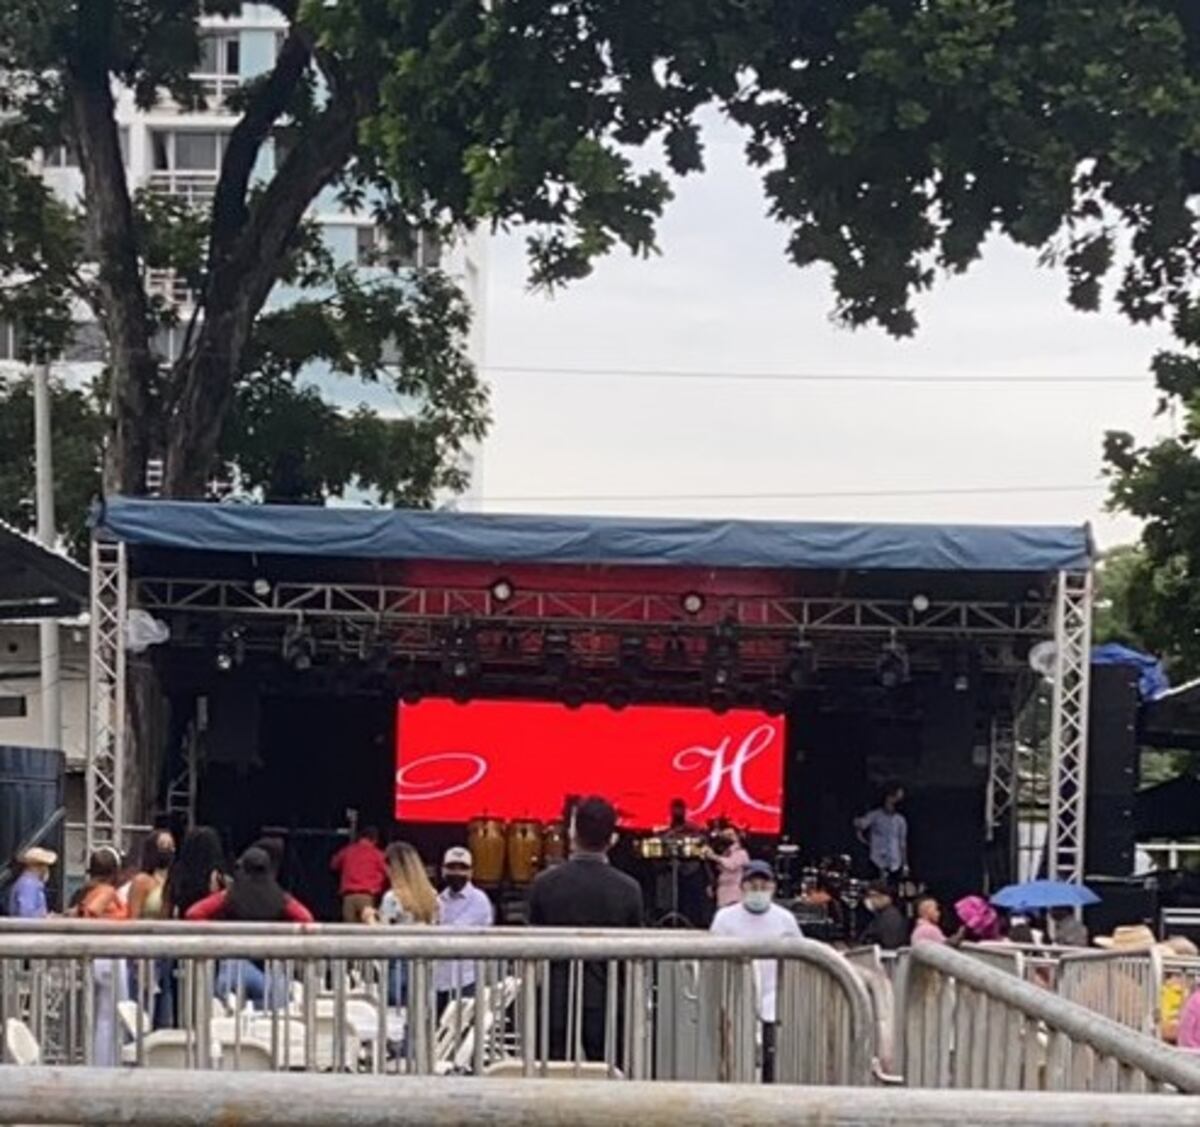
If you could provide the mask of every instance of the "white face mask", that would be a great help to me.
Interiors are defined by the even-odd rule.
[[[749,911],[756,914],[765,913],[770,907],[772,900],[772,893],[767,890],[747,890],[743,895],[743,905]]]

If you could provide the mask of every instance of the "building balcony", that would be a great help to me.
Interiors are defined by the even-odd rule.
[[[215,171],[172,171],[151,173],[148,180],[148,188],[156,194],[175,199],[190,206],[206,208],[210,205],[213,199],[219,174]]]

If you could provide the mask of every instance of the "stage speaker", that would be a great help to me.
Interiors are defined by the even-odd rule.
[[[1144,924],[1157,929],[1159,912],[1159,893],[1153,883],[1137,878],[1095,875],[1087,875],[1087,885],[1102,898],[1100,903],[1085,910],[1084,919],[1091,936],[1110,934],[1118,926]]]
[[[1085,816],[1085,872],[1127,877],[1133,873],[1135,840],[1134,797],[1138,779],[1137,711],[1139,706],[1138,669],[1124,665],[1093,665],[1091,672],[1091,696],[1087,766],[1087,796]]]

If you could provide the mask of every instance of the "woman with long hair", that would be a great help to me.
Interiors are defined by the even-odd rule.
[[[438,918],[438,899],[418,851],[408,842],[393,842],[385,851],[390,887],[384,894],[378,911],[365,921],[399,926],[434,925]],[[388,1000],[390,1005],[402,1006],[406,998],[407,966],[399,959],[389,962]]]
[[[139,869],[130,882],[127,901],[130,919],[162,919],[165,911],[164,894],[165,884],[175,857],[175,843],[173,835],[166,829],[154,829],[143,839],[139,860]],[[130,979],[131,990],[137,998],[144,988],[152,1000],[153,1028],[164,1028],[173,1025],[173,997],[168,985],[173,968],[171,960],[159,959],[154,961],[153,975],[134,973]],[[137,973],[143,964],[131,964],[131,970]]]
[[[131,882],[128,901],[129,914],[132,919],[158,919],[163,917],[164,903],[163,894],[167,878],[175,858],[175,845],[173,835],[166,829],[153,830],[143,841],[139,861],[139,870]]]
[[[381,921],[387,924],[410,925],[435,924],[438,917],[438,898],[418,851],[408,842],[393,842],[386,851],[386,857],[390,887],[383,897],[379,912]]]
[[[91,964],[93,1000],[93,1065],[101,1067],[117,1067],[120,1063],[120,1044],[117,1005],[127,997],[127,975],[125,959],[97,958]],[[90,856],[87,871],[87,880],[74,911],[79,917],[101,920],[128,920],[128,909],[117,894],[123,862],[117,850],[110,846],[100,846]]]
[[[198,826],[188,831],[166,879],[163,895],[163,913],[168,918],[185,918],[193,905],[225,887],[227,882],[225,856],[220,837],[216,830],[208,826]]]
[[[248,922],[312,923],[314,918],[310,910],[283,890],[277,882],[271,857],[264,849],[252,845],[240,856],[231,887],[213,893],[192,905],[184,917],[189,920],[222,920]],[[286,1004],[287,982],[283,974],[273,973],[249,960],[223,960],[218,970],[215,988],[217,996],[224,998],[241,992],[246,999],[258,1007],[268,1003],[275,1009]]]

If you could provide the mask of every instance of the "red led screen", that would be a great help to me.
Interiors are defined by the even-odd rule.
[[[720,715],[705,709],[645,706],[614,710],[602,704],[572,710],[553,702],[484,701],[463,704],[426,698],[417,704],[398,704],[395,815],[400,821],[461,822],[477,817],[557,819],[566,795],[601,794],[615,803],[627,828],[645,829],[664,825],[672,797],[684,798],[694,822],[724,815],[759,832],[779,832],[785,721],[756,711],[736,710]]]

